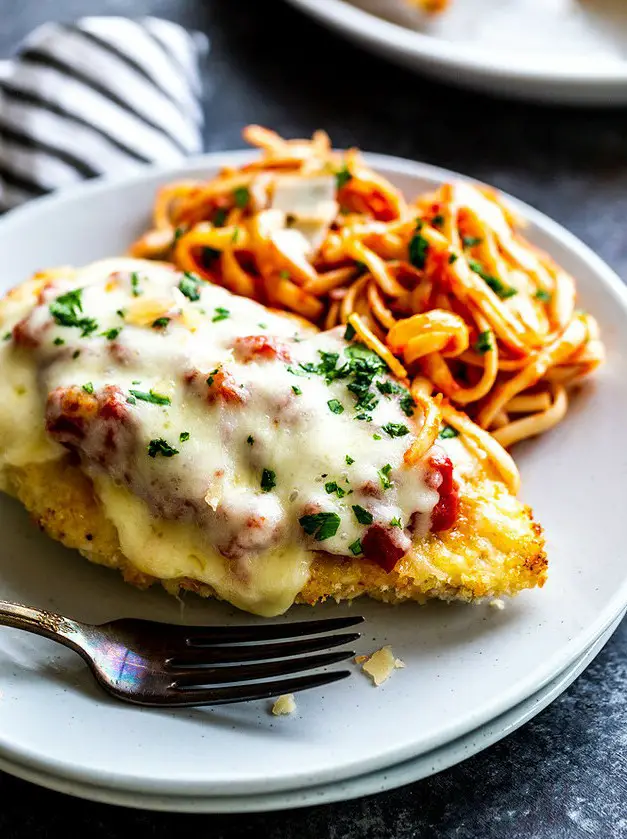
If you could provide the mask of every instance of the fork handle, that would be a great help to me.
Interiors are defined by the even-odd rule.
[[[83,625],[77,622],[55,613],[8,601],[0,600],[0,625],[7,626],[28,631],[63,644],[76,651],[80,649],[79,640],[83,633]]]

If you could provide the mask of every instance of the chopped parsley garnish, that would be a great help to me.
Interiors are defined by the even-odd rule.
[[[176,244],[179,238],[187,232],[187,228],[184,224],[183,226],[179,226],[175,229],[173,238],[172,243],[172,247]]]
[[[249,435],[246,441],[248,445],[252,446],[254,443],[254,437],[251,435]]]
[[[481,354],[484,354],[493,349],[491,330],[485,330],[487,331],[480,332],[474,346],[475,351]]]
[[[295,395],[302,395],[302,389],[294,385],[292,387],[292,391],[293,391]]]
[[[462,238],[462,243],[465,248],[471,248],[477,246],[483,242],[483,238],[479,237],[466,236]]]
[[[273,489],[276,485],[276,473],[272,470],[264,468],[262,472],[262,475],[260,484],[261,488],[264,492],[268,492]]]
[[[453,264],[457,261],[458,257],[458,255],[454,253],[450,253],[449,255],[448,262],[449,264]]]
[[[327,384],[338,379],[350,379],[346,386],[355,399],[355,409],[360,412],[354,418],[372,422],[372,417],[368,414],[379,404],[376,395],[370,388],[375,378],[386,370],[386,365],[377,354],[361,343],[355,343],[346,347],[344,351],[347,360],[341,362],[339,353],[319,351],[320,362],[300,362],[297,369],[288,365],[287,370],[297,376],[312,374],[324,377]],[[341,413],[344,407],[338,400],[329,400],[329,408],[336,413]]]
[[[349,341],[353,339],[356,333],[356,331],[350,323],[346,325],[344,336],[345,340]]]
[[[111,341],[116,339],[122,330],[118,327],[119,328],[113,328],[99,334],[104,337]]]
[[[437,214],[432,218],[431,222],[432,226],[439,228],[443,225],[445,220],[443,215],[439,214]]]
[[[139,286],[140,282],[139,276],[137,272],[131,272],[131,291],[133,296],[135,297],[139,296],[143,293]]]
[[[89,394],[93,394],[94,392],[94,387],[92,382],[88,382],[82,386],[82,388],[85,392]]]
[[[395,438],[404,436],[408,434],[409,430],[406,425],[399,423],[388,423],[382,426],[382,428],[389,436]]]
[[[468,264],[471,269],[481,277],[500,299],[507,299],[517,294],[516,289],[503,283],[500,279],[487,273],[478,261],[472,260]]]
[[[53,344],[57,346],[58,346],[64,345],[65,341],[62,338],[58,337],[54,339]],[[8,333],[9,338],[10,337],[10,333]],[[7,340],[6,336],[5,335],[5,340]]]
[[[401,518],[395,517],[390,521],[390,526],[397,527],[401,529],[403,529],[402,523],[400,519]]]
[[[360,524],[364,525],[368,525],[372,523],[373,519],[373,515],[361,506],[359,505],[353,505],[352,509],[357,520]]]
[[[279,271],[279,277],[286,280],[290,279],[290,273],[287,269],[283,269]]]
[[[419,269],[423,269],[425,265],[427,253],[429,249],[429,245],[428,240],[421,235],[422,226],[422,222],[418,222],[415,232],[409,243],[409,260],[412,265]]]
[[[360,538],[351,543],[348,547],[352,554],[356,556],[363,553],[362,544]]]
[[[342,189],[352,178],[353,176],[345,164],[341,169],[336,172],[336,176],[337,190]]]
[[[392,469],[391,464],[387,464],[378,471],[378,475],[383,489],[386,490],[392,487],[392,482],[389,477]]]
[[[124,309],[118,309],[116,312],[116,313],[120,318],[124,318],[126,314],[126,310]]]
[[[222,227],[225,223],[227,218],[228,212],[223,208],[218,208],[215,212],[213,217],[212,222],[215,227]]]
[[[232,243],[236,243],[238,241],[240,232],[240,228],[236,226],[233,231],[233,233],[231,237],[231,241]]]
[[[321,361],[317,364],[310,362],[300,362],[299,367],[307,373],[323,376],[327,384],[336,379],[345,378],[349,372],[349,365],[343,365],[337,366],[339,359],[339,353],[335,352],[331,352],[319,351]],[[291,372],[293,372],[297,375],[303,375],[290,368],[287,369]]]
[[[376,382],[376,388],[384,396],[388,397],[394,394],[401,396],[399,403],[401,409],[406,416],[410,417],[414,414],[415,401],[407,389],[401,385],[391,380],[382,380]]]
[[[12,333],[10,330],[3,335],[3,341],[7,341],[11,339]]]
[[[78,349],[74,351],[72,355],[72,359],[75,360],[80,356],[80,349],[79,351]]]
[[[376,382],[376,387],[379,392],[383,395],[388,396],[394,394],[402,393],[406,392],[405,388],[395,382],[388,380],[382,380]]]
[[[154,321],[151,325],[152,328],[157,329],[163,329],[167,327],[170,321],[170,319],[166,317],[160,317]]]
[[[329,494],[337,494],[338,498],[342,498],[346,495],[346,491],[338,485],[336,481],[330,481],[325,483],[325,491]]]
[[[306,515],[299,518],[299,522],[306,534],[314,536],[317,541],[323,541],[334,536],[339,528],[341,520],[339,515],[335,513],[322,512],[317,514]]]
[[[246,207],[249,201],[250,195],[249,189],[245,186],[241,186],[234,189],[233,194],[236,207],[243,209]]]
[[[335,352],[331,352],[319,351],[321,361],[316,371],[321,375],[323,375],[328,383],[338,378],[343,378],[347,373],[347,368],[342,365],[339,369],[337,365],[339,358],[339,353]]]
[[[372,411],[378,403],[376,396],[370,389],[375,377],[386,369],[386,365],[377,354],[362,344],[356,343],[346,348],[345,353],[349,358],[349,370],[352,375],[352,381],[347,385],[347,389],[352,393],[356,400],[356,409],[367,412]]]
[[[541,288],[536,290],[534,294],[534,298],[542,302],[550,302],[552,298],[551,292]]]
[[[345,461],[347,465],[351,465],[356,461],[350,455],[346,455],[345,457]]]
[[[414,409],[416,404],[414,399],[408,391],[400,400],[400,405],[401,409],[406,416],[411,417],[414,413]]]
[[[130,396],[126,398],[126,402],[129,404],[134,405],[136,404],[136,400],[134,397]]]
[[[190,438],[190,432],[186,431],[184,431],[180,433],[179,437],[179,441],[181,442],[185,442],[189,440]]]
[[[180,453],[176,449],[169,445],[165,439],[161,438],[150,440],[147,450],[150,457],[155,458],[158,454],[168,458]]]
[[[132,383],[134,385],[141,384],[141,380],[133,380]]]
[[[212,318],[212,322],[218,322],[226,319],[230,317],[230,312],[228,309],[221,307],[216,307],[214,311],[215,311],[214,317]]]
[[[210,387],[212,386],[214,381],[214,377],[218,372],[219,368],[215,368],[210,374],[206,380],[207,385]]]
[[[50,304],[49,311],[57,324],[66,327],[76,327],[81,329],[81,336],[86,337],[98,328],[98,324],[95,319],[86,317],[81,317],[79,313],[82,313],[82,289],[75,289],[60,296]]]
[[[188,298],[192,302],[197,302],[200,298],[200,288],[201,280],[190,272],[185,272],[179,283],[178,287],[182,294]]]
[[[452,439],[457,437],[460,433],[456,429],[449,425],[443,425],[438,435],[439,439]]]
[[[382,439],[381,435],[375,433],[374,435],[373,433],[373,439],[377,441]]]
[[[329,409],[335,414],[340,414],[344,412],[344,407],[340,401],[336,399],[332,399],[327,402]]]
[[[268,327],[267,323],[260,322],[259,321],[258,326],[263,329],[267,329]]]
[[[171,405],[171,399],[167,396],[162,395],[155,392],[152,389],[148,392],[141,391],[133,389],[128,390],[136,399],[150,403],[160,405]]]

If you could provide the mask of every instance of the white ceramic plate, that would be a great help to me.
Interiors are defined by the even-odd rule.
[[[551,566],[550,580],[543,591],[525,592],[500,612],[486,606],[389,607],[364,601],[353,605],[369,619],[359,651],[370,651],[388,642],[408,666],[376,690],[360,675],[323,691],[300,694],[297,715],[279,720],[269,715],[267,702],[213,709],[154,711],[125,706],[101,695],[78,658],[46,641],[10,629],[0,632],[0,755],[6,760],[70,781],[140,794],[195,797],[264,794],[336,782],[415,758],[476,729],[536,693],[576,660],[599,638],[627,605],[627,566],[624,555],[624,528],[618,511],[625,508],[627,452],[623,439],[627,399],[627,292],[613,273],[574,237],[530,208],[517,207],[530,220],[529,235],[577,277],[582,305],[597,314],[609,348],[609,363],[582,392],[559,429],[518,450],[525,496],[547,529]],[[8,287],[36,269],[71,262],[80,263],[122,251],[146,225],[155,187],[171,178],[210,172],[225,164],[241,162],[243,153],[210,155],[177,171],[149,172],[119,184],[98,183],[17,210],[0,222],[0,250],[3,254],[3,283]],[[125,586],[113,572],[98,569],[35,532],[17,504],[4,498],[0,504],[4,557],[0,574],[0,596],[46,606],[79,618],[97,621],[128,614],[165,620],[193,622],[256,621],[219,604],[186,597],[184,608],[158,590],[142,593]],[[372,155],[368,160],[410,194],[452,177],[450,173],[407,161]],[[316,614],[342,614],[351,608],[327,605]],[[299,606],[285,620],[306,618],[312,611]]]
[[[342,801],[383,792],[414,782],[446,769],[466,759],[512,733],[539,713],[565,690],[595,658],[614,632],[624,617],[624,612],[583,656],[577,660],[539,691],[518,705],[483,726],[439,748],[411,760],[367,774],[341,781],[281,792],[236,796],[220,795],[207,797],[154,795],[148,793],[126,792],[119,789],[87,784],[75,779],[71,780],[0,757],[0,769],[24,779],[61,792],[104,803],[153,810],[205,813],[236,813],[280,810]]]
[[[430,18],[411,7],[409,0],[289,0],[292,4],[366,48],[393,61],[452,83],[506,95],[545,101],[578,104],[618,105],[627,102],[627,9],[623,0],[596,0],[593,4],[580,0],[452,0],[448,11]]]

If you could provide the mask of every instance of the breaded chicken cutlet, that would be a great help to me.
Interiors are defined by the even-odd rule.
[[[547,567],[541,530],[526,507],[507,489],[488,453],[445,424],[437,437],[424,445],[421,413],[404,384],[395,379],[377,355],[341,328],[315,333],[294,319],[159,263],[115,258],[76,271],[70,269],[41,274],[11,292],[0,305],[4,378],[0,402],[0,464],[4,489],[17,497],[47,534],[99,564],[119,569],[127,581],[143,588],[159,580],[171,594],[183,589],[221,598],[254,613],[272,617],[296,603],[349,599],[365,594],[387,602],[436,598],[465,601],[513,594],[544,583]]]

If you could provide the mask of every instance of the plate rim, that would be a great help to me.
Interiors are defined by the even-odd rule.
[[[607,644],[625,618],[624,610],[612,625],[573,663],[537,692],[506,712],[456,740],[450,741],[438,748],[407,761],[386,766],[367,774],[352,776],[337,784],[331,781],[325,784],[268,793],[232,795],[179,796],[126,791],[65,778],[5,759],[0,753],[0,769],[21,779],[55,791],[99,803],[151,811],[197,813],[248,813],[271,812],[335,803],[387,792],[421,780],[446,770],[492,746],[532,720],[565,692],[591,664]]]
[[[552,66],[534,58],[533,63],[516,54],[495,51],[488,55],[472,45],[439,39],[379,17],[344,0],[287,0],[287,2],[320,21],[326,22],[349,36],[355,36],[371,44],[389,50],[390,46],[400,49],[409,57],[431,64],[436,63],[452,72],[472,72],[484,78],[499,74],[501,84],[504,79],[537,84],[549,81],[561,85],[603,85],[624,91],[627,86],[627,61],[605,66],[581,59],[564,57]]]
[[[535,676],[519,680],[509,690],[499,693],[499,701],[485,705],[465,722],[449,729],[447,734],[427,742],[417,751],[410,746],[397,749],[394,754],[362,761],[359,770],[349,764],[339,771],[330,768],[315,781],[298,780],[274,782],[266,791],[296,789],[304,783],[313,786],[375,771],[383,766],[397,764],[442,746],[485,724],[535,693],[578,658],[612,624],[627,605],[627,574],[622,585],[610,599],[606,608],[583,630],[574,635],[553,658],[551,666],[545,664],[534,671]],[[0,229],[5,230],[46,209],[50,205],[60,208],[67,203],[145,181],[157,182],[162,179],[181,176],[192,171],[218,167],[249,159],[255,151],[238,150],[211,153],[191,158],[176,165],[147,167],[130,177],[103,178],[71,187],[57,194],[36,199],[7,213],[0,221]],[[552,238],[573,252],[591,268],[597,280],[611,292],[622,310],[627,324],[627,288],[611,268],[584,243],[557,222],[525,203],[501,191],[513,207]],[[477,183],[474,179],[446,169],[398,157],[364,152],[365,160],[387,172],[440,181],[452,178]],[[147,781],[151,794],[170,794],[173,788],[184,789],[195,795],[216,795],[207,791],[210,784],[204,781],[195,785],[184,779],[152,780]],[[105,777],[118,788],[134,791],[146,790],[146,780],[140,776],[90,770],[91,777]],[[14,759],[19,763],[37,766],[43,764],[36,753],[6,745],[0,738],[0,758]],[[44,763],[53,773],[78,782],[85,780],[85,770],[47,758]],[[243,781],[241,794],[259,793],[258,784]]]

